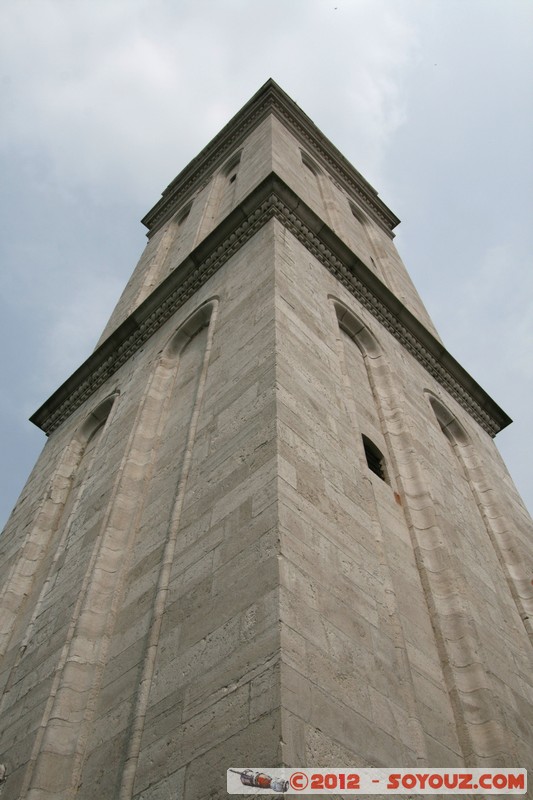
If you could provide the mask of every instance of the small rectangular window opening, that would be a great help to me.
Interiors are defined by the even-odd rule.
[[[382,480],[386,481],[384,466],[384,460],[382,455],[378,449],[367,437],[363,436],[364,449],[368,468]]]

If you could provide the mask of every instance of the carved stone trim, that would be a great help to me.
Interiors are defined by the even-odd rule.
[[[445,349],[333,232],[275,173],[271,173],[243,202],[223,220],[220,224],[110,336],[32,417],[32,421],[49,435],[107,380],[233,255],[264,225],[274,217],[291,232],[457,401],[491,436],[510,423],[510,419]]]

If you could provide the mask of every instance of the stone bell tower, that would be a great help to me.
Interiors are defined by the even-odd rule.
[[[154,800],[224,798],[226,768],[233,766],[529,766],[533,749],[533,550],[532,525],[492,440],[510,419],[445,349],[392,243],[397,219],[373,189],[278,86],[270,80],[167,188],[144,220],[149,242],[94,352],[31,418],[50,437],[1,538],[0,649],[0,761],[6,768],[1,800]]]

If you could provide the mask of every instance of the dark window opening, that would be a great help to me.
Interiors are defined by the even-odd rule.
[[[364,449],[368,468],[382,480],[386,482],[386,477],[384,465],[384,460],[383,456],[379,450],[367,437],[363,436]]]

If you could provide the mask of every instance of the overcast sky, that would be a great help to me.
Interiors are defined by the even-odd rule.
[[[269,77],[273,77],[368,180],[403,222],[397,230],[397,247],[448,349],[515,421],[495,439],[526,502],[533,509],[533,262],[533,2],[527,0],[174,0],[3,0],[0,10],[1,172],[1,327],[1,524],[7,516],[46,438],[27,419],[89,354],[145,244],[144,230],[139,220],[159,198],[161,191]]]

